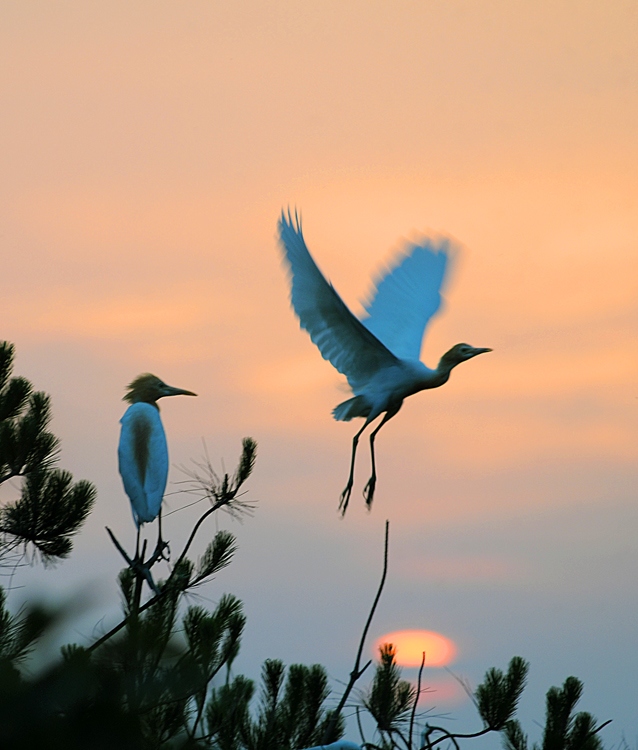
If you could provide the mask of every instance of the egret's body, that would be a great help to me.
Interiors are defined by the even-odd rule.
[[[134,403],[126,411],[121,421],[122,427],[118,453],[119,459],[119,468],[125,490],[130,500],[133,513],[136,524],[151,522],[158,516],[167,482],[169,463],[167,442],[159,412],[156,406],[146,403]]]
[[[438,387],[446,383],[454,366],[490,349],[458,344],[443,355],[436,369],[427,368],[419,359],[422,341],[427,324],[441,306],[441,292],[451,252],[451,243],[448,239],[426,240],[420,245],[412,245],[396,266],[377,282],[375,295],[366,306],[366,317],[360,320],[354,316],[319,270],[306,247],[299,219],[282,213],[279,223],[280,242],[291,273],[291,302],[303,328],[307,330],[324,358],[346,377],[354,396],[333,409],[334,418],[343,422],[361,416],[366,422],[353,438],[349,480],[341,496],[340,508],[345,514],[353,485],[355,458],[359,438],[369,424],[383,413],[383,419],[370,435],[372,474],[363,493],[369,507],[372,503],[376,484],[374,441],[379,429],[399,411],[405,398],[422,390]]]
[[[130,501],[134,519],[137,526],[154,521],[160,513],[162,501],[167,482],[169,463],[167,442],[157,403],[158,398],[171,395],[197,395],[192,392],[166,385],[154,375],[146,374],[140,376],[128,386],[129,391],[124,398],[131,403],[121,420],[121,432],[118,450],[119,468],[126,493]]]

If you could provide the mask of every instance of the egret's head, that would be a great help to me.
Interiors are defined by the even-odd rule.
[[[128,391],[122,399],[131,403],[143,402],[155,404],[158,399],[165,396],[178,395],[187,395],[194,396],[198,395],[190,391],[170,386],[165,383],[155,375],[146,373],[139,376],[127,386]]]
[[[451,368],[479,354],[492,351],[490,348],[476,348],[464,343],[460,343],[451,348],[449,351],[445,353],[441,359],[441,364]]]

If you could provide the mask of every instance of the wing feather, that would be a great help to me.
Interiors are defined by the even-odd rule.
[[[396,364],[396,358],[377,337],[352,314],[333,287],[323,276],[310,254],[304,240],[299,218],[295,215],[294,225],[289,211],[287,217],[283,211],[278,224],[280,242],[291,277],[291,303],[299,319],[301,327],[307,330],[320,352],[340,373],[344,374],[354,392],[364,387],[371,377],[382,368]]]
[[[121,420],[121,431],[118,451],[119,469],[126,492],[130,500],[134,519],[137,525],[153,521],[159,513],[167,482],[169,461],[167,444],[165,434],[157,408],[147,403],[135,403],[128,408]],[[142,439],[146,441],[143,449],[139,446]]]
[[[378,278],[368,301],[364,304],[367,314],[360,322],[399,359],[419,359],[422,342],[428,323],[441,307],[442,299],[441,293],[454,249],[448,238],[425,239],[420,245],[411,244],[404,255],[400,256],[396,265]]]

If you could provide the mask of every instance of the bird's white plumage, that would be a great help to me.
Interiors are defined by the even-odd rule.
[[[441,292],[449,263],[451,249],[449,239],[442,238],[438,240],[425,239],[422,244],[411,244],[402,257],[398,258],[394,266],[378,277],[369,302],[364,305],[367,313],[361,322],[370,331],[399,359],[418,360],[427,324],[441,306]]]
[[[169,461],[167,443],[158,408],[150,403],[138,402],[131,405],[126,411],[121,420],[121,432],[118,450],[119,468],[125,490],[130,500],[133,516],[137,525],[153,521],[159,514],[168,477]]]
[[[333,287],[324,277],[307,249],[299,220],[294,227],[291,217],[282,213],[279,223],[280,238],[291,274],[291,302],[303,328],[307,330],[324,358],[330,361],[337,370],[346,376],[354,392],[359,393],[377,371],[396,365],[398,359],[418,360],[427,324],[440,308],[442,300],[441,293],[452,250],[449,238],[425,239],[421,245],[412,244],[394,266],[378,277],[368,302],[364,306],[367,314],[359,321],[349,310]]]
[[[363,494],[369,507],[374,497],[376,478],[374,443],[376,435],[383,425],[398,413],[405,398],[418,392],[444,385],[456,365],[490,349],[457,344],[442,356],[436,369],[427,368],[419,359],[422,341],[428,322],[441,307],[441,293],[452,249],[449,239],[426,239],[419,245],[412,244],[392,269],[379,276],[369,302],[365,305],[366,313],[361,321],[354,316],[319,270],[306,247],[299,218],[282,212],[278,225],[280,241],[291,275],[291,302],[303,328],[307,330],[324,358],[346,377],[354,393],[354,397],[334,407],[334,419],[346,421],[360,416],[366,420],[353,438],[349,479],[341,496],[340,509],[345,513],[353,486],[355,459],[359,438],[369,424],[383,414],[381,422],[370,434],[372,473]]]
[[[397,363],[395,355],[352,314],[330,283],[326,281],[307,249],[299,221],[294,227],[291,218],[282,214],[279,223],[280,237],[285,256],[290,268],[291,282],[291,302],[303,328],[308,331],[312,340],[326,359],[341,373],[345,375],[354,393],[358,393],[367,385],[374,374]]]

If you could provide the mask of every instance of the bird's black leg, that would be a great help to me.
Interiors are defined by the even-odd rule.
[[[376,467],[374,445],[375,438],[381,427],[393,417],[399,410],[401,403],[398,408],[388,410],[379,424],[370,434],[370,441],[371,459],[372,471],[371,476],[363,491],[363,495],[368,509],[370,509],[373,501],[376,484]]]
[[[169,543],[163,541],[162,536],[161,518],[162,519],[161,507],[158,516],[158,538],[155,551],[153,555],[153,558],[157,559],[161,558],[165,559],[169,559],[169,557],[164,557],[164,551],[168,549],[168,555],[170,555]]]
[[[361,435],[370,422],[367,419],[362,428],[355,435],[352,442],[352,448],[350,472],[347,484],[340,497],[339,509],[341,513],[343,517],[347,509],[353,485],[354,477],[355,458],[358,442]]]
[[[139,549],[140,535],[140,531],[141,529],[140,524],[137,524],[136,549],[135,547],[135,560],[139,560]]]

